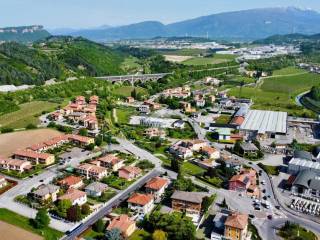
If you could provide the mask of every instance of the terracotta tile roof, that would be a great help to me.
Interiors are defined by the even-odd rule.
[[[80,177],[75,176],[71,175],[72,176],[69,176],[63,179],[58,181],[58,184],[61,185],[65,185],[69,187],[77,184],[81,182],[82,182],[82,178]]]
[[[0,164],[15,166],[20,167],[23,165],[28,165],[24,167],[26,168],[24,169],[28,169],[32,168],[31,163],[28,161],[24,160],[8,159],[0,159]]]
[[[245,229],[248,223],[248,215],[244,214],[234,213],[227,217],[225,224],[225,226],[227,226],[243,230],[244,229]]]
[[[123,161],[123,160],[112,154],[108,154],[96,160],[99,161],[108,163],[112,163],[110,164],[114,165],[122,161]]]
[[[69,138],[65,135],[61,136],[58,136],[51,139],[43,143],[46,145],[49,146],[55,145],[63,141],[67,141],[68,139]]]
[[[73,134],[68,134],[67,137],[68,135],[68,139],[77,141],[81,142],[86,143],[92,139],[92,138],[87,137]]]
[[[125,172],[132,173],[138,175],[142,173],[142,170],[140,168],[132,166],[126,166],[124,167],[123,167],[119,170],[127,171]]]
[[[18,150],[14,152],[14,155],[25,157],[32,158],[46,159],[52,156],[53,156],[53,155],[45,153],[38,153],[34,151],[26,150]]]
[[[131,203],[139,205],[144,206],[153,200],[153,195],[149,194],[145,194],[135,193],[126,201],[129,203]]]
[[[234,124],[239,126],[242,125],[243,121],[244,123],[245,118],[241,116],[236,116],[236,117],[232,119],[231,124]]]
[[[237,181],[245,183],[248,181],[245,179],[249,178],[247,176],[242,174],[237,174],[239,175],[234,175],[229,181],[229,182],[233,182]]]
[[[39,144],[35,144],[27,148],[33,150],[34,151],[38,151],[38,150],[46,148],[48,146],[44,143],[37,143]]]
[[[98,101],[99,99],[99,97],[95,95],[94,95],[90,97],[90,101]]]
[[[59,200],[63,200],[67,199],[71,201],[72,202],[73,202],[78,199],[82,197],[86,196],[86,193],[82,191],[72,188],[71,188],[69,189],[68,189],[66,193],[60,197],[59,196]]]
[[[150,189],[159,190],[169,183],[168,179],[163,178],[159,177],[154,177],[156,178],[153,178],[146,183],[145,187]]]
[[[207,154],[212,154],[218,151],[218,150],[212,147],[206,146],[202,148],[202,152],[209,153]]]
[[[107,230],[111,230],[116,228],[120,230],[122,232],[126,232],[126,230],[132,225],[136,223],[134,221],[130,219],[128,215],[120,215],[112,220],[110,224],[108,225]]]
[[[79,169],[84,170],[90,172],[99,173],[97,174],[105,172],[107,170],[106,168],[97,166],[92,164],[85,163],[80,165],[76,168]]]

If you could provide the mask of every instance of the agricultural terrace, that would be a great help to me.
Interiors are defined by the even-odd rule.
[[[139,87],[126,86],[122,86],[120,87],[115,89],[112,93],[119,96],[124,97],[132,96],[131,95],[131,91],[132,93],[133,89],[136,89],[137,94],[146,95],[148,94],[147,90],[143,88]]]
[[[0,156],[7,157],[9,157],[12,153],[18,149],[23,149],[32,145],[45,141],[54,137],[60,136],[63,134],[53,129],[36,129],[38,130],[20,131],[11,133],[1,134],[0,135]]]
[[[286,111],[291,115],[298,116],[313,116],[312,112],[296,105],[295,98],[300,93],[307,91],[313,86],[320,83],[320,76],[315,74],[309,73],[305,71],[296,69],[291,67],[289,68],[285,68],[274,72],[274,76],[264,78],[256,87],[244,87],[241,89],[238,87],[234,87],[230,89],[229,94],[233,96],[240,97],[251,98],[254,102],[253,108],[265,110]]]
[[[16,111],[0,116],[0,127],[8,127],[16,129],[19,128],[24,128],[29,124],[31,124],[38,125],[39,121],[39,117],[42,113],[43,112],[48,112],[53,111],[56,107],[60,105],[61,104],[45,101],[33,101],[35,102],[26,103],[19,105],[20,109]]]

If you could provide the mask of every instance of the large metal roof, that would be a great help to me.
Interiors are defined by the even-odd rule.
[[[259,131],[257,132],[263,134],[267,132],[276,133],[286,133],[287,131],[287,113],[285,112],[266,111],[258,110],[250,110],[245,117],[245,120],[239,129],[244,130]]]

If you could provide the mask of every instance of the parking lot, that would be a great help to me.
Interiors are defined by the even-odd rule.
[[[91,154],[91,152],[77,147],[75,147],[71,149],[71,150],[60,155],[59,156],[60,161],[63,163],[67,163],[67,164],[71,162],[71,159],[82,159]]]

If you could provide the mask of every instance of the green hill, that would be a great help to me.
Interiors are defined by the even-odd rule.
[[[84,75],[87,76],[97,76],[115,74],[121,74],[121,64],[124,60],[123,55],[119,52],[99,44],[81,38],[63,37],[50,37],[45,40],[40,41],[36,43],[31,47],[15,42],[6,42],[0,45],[0,84],[12,84],[16,85],[29,84],[41,85],[47,80],[53,78],[63,80],[70,76]]]
[[[23,43],[31,43],[39,40],[44,39],[49,36],[51,34],[44,29],[43,30],[43,26],[35,25],[31,26],[12,27],[0,28],[0,41],[13,41]]]

